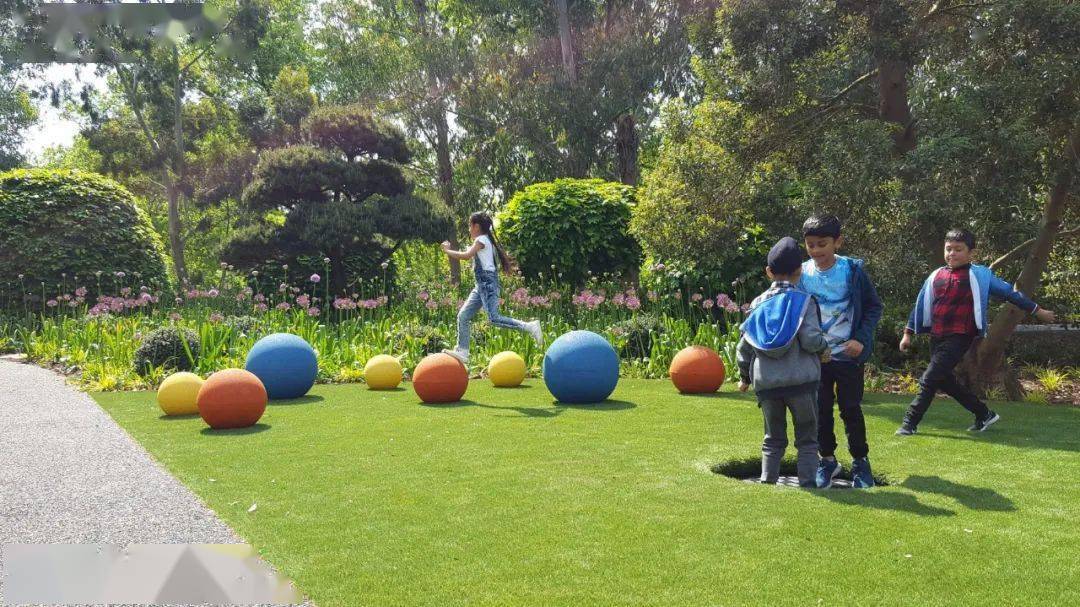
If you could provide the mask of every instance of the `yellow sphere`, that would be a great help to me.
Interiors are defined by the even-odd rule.
[[[167,377],[161,384],[157,393],[157,401],[159,406],[166,415],[186,415],[198,413],[197,400],[198,393],[204,382],[199,376],[189,372],[178,372]]]
[[[392,389],[397,387],[403,379],[403,369],[397,358],[387,355],[377,355],[367,362],[364,369],[364,376],[369,389]]]
[[[526,371],[525,361],[517,354],[511,351],[504,351],[494,356],[490,361],[488,367],[488,374],[494,386],[499,387],[515,387],[521,384],[524,379]]]

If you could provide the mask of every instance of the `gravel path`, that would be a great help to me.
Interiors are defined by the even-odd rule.
[[[243,542],[211,509],[154,461],[149,454],[110,418],[90,397],[71,388],[58,375],[33,365],[0,360],[0,544],[104,544],[235,543]],[[0,559],[0,585],[3,580],[3,563]]]

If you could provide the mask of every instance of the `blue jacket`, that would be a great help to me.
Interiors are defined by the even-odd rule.
[[[875,288],[864,268],[864,261],[856,258],[847,258],[852,264],[852,270],[850,274],[848,286],[852,304],[852,333],[849,338],[860,342],[864,347],[863,352],[853,361],[859,364],[865,363],[871,356],[874,344],[876,329],[883,312],[883,307]]]
[[[816,393],[820,376],[820,364],[819,353],[829,348],[821,329],[818,306],[811,295],[794,287],[789,282],[774,282],[771,287],[752,302],[752,310],[741,326],[742,334],[737,346],[737,360],[741,380],[752,384],[758,399],[783,397],[804,393]]]
[[[1038,305],[1008,283],[998,277],[986,266],[971,263],[969,274],[974,306],[974,321],[981,337],[986,335],[987,327],[988,304],[991,296],[1004,300],[1029,313],[1033,313],[1038,310]],[[944,266],[931,272],[921,288],[908,321],[907,329],[915,333],[929,333],[932,326],[932,309],[934,298],[933,282],[936,275]]]

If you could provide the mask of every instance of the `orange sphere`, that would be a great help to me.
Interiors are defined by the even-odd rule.
[[[676,388],[682,393],[690,394],[709,393],[717,391],[725,379],[725,369],[722,361],[715,351],[703,346],[691,346],[679,351],[673,359],[669,369],[669,375]]]
[[[216,429],[239,428],[252,426],[259,420],[265,411],[268,398],[266,389],[260,380],[253,373],[240,369],[225,369],[211,375],[200,388],[197,398],[198,413],[210,427]]]
[[[454,357],[444,353],[438,353],[427,356],[418,364],[413,373],[412,384],[416,393],[424,403],[446,403],[459,401],[465,393],[468,386],[468,372],[460,361]]]

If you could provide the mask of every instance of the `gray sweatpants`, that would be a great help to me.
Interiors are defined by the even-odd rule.
[[[790,409],[794,425],[795,445],[798,452],[798,475],[801,486],[815,487],[815,474],[818,463],[817,419],[818,415],[815,394],[809,393],[779,398],[760,398],[759,402],[764,418],[764,439],[762,445],[762,474],[760,479],[764,482],[775,483],[779,477],[781,461],[788,445],[787,432],[787,413]]]

